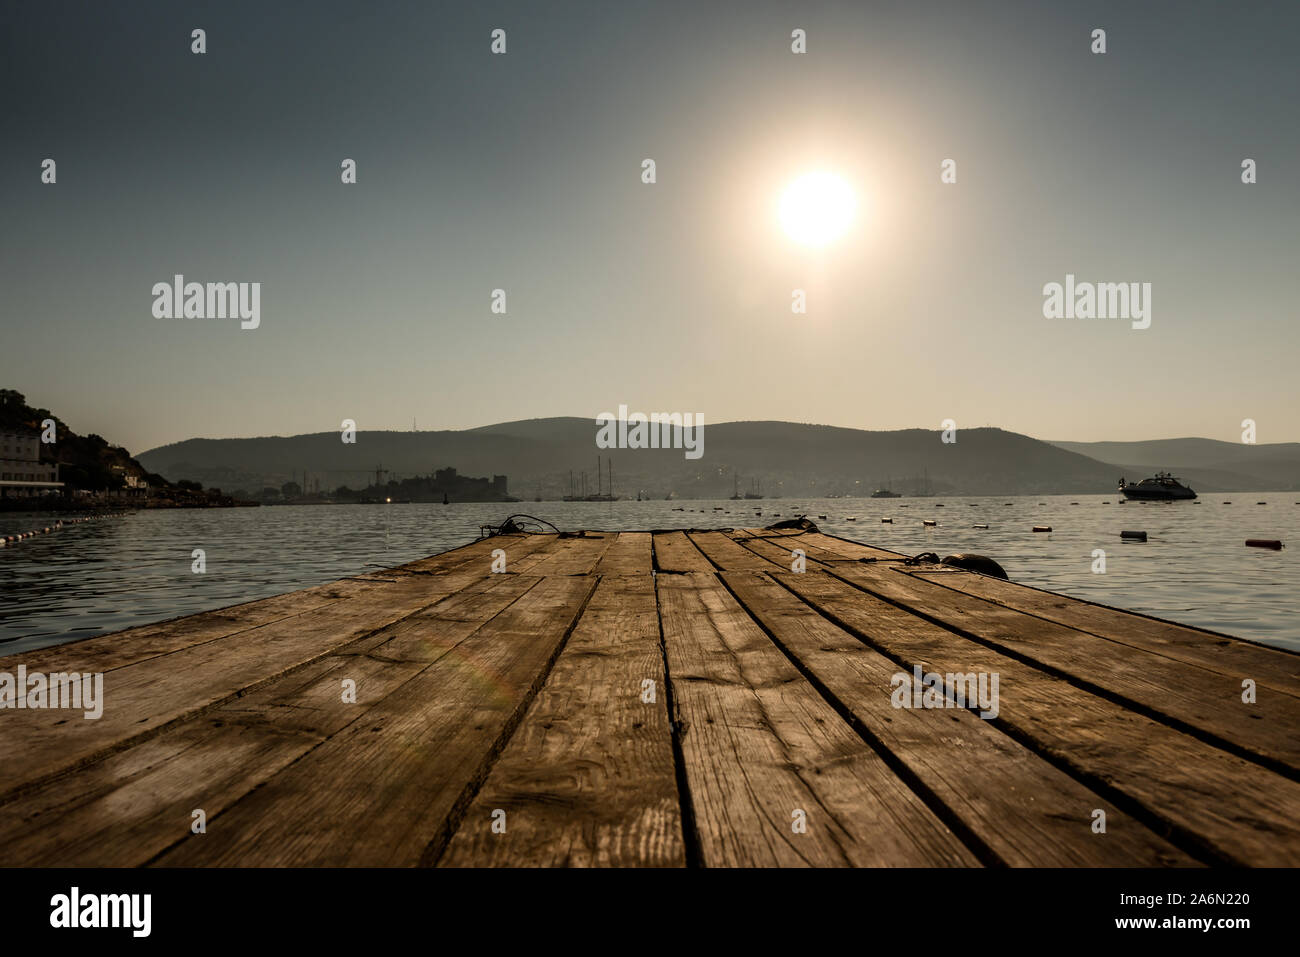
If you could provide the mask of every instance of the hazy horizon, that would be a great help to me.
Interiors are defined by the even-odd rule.
[[[1300,79],[1294,53],[1300,6],[1259,3],[896,3],[744,3],[417,8],[401,3],[226,4],[198,13],[164,4],[12,6],[0,14],[4,204],[1,384],[136,453],[187,439],[324,433],[353,418],[359,430],[434,431],[618,409],[703,413],[707,423],[774,420],[876,430],[996,427],[1049,441],[1240,440],[1242,419],[1254,419],[1260,445],[1300,440],[1293,371],[1300,344],[1293,285],[1300,192]],[[782,233],[776,203],[791,180],[830,169],[855,191],[859,213],[843,238],[814,251]],[[1043,318],[1043,287],[1070,274],[1082,281],[1151,283],[1152,323]],[[261,323],[154,318],[152,288],[179,273],[192,282],[261,282]],[[357,184],[340,183],[342,160],[357,160]],[[1258,183],[1241,183],[1242,159],[1258,162]],[[806,289],[807,314],[791,313],[791,290]],[[1092,29],[1107,30],[1107,53],[1090,52]],[[508,31],[504,56],[488,49],[495,28]],[[205,29],[207,53],[191,53],[191,29]],[[491,314],[490,295],[506,289],[507,314]],[[941,161],[956,160],[956,183],[940,183]],[[807,31],[807,53],[791,53],[793,29]],[[57,183],[40,182],[45,158],[57,160]],[[656,160],[657,182],[642,183],[642,159]]]
[[[271,432],[242,435],[188,435],[151,446],[136,448],[118,441],[114,436],[101,434],[111,445],[120,445],[128,450],[133,457],[192,440],[291,438],[339,431],[338,429],[318,428],[303,432]],[[372,432],[419,433],[448,431],[465,432],[533,421],[568,419],[591,422],[594,436],[599,427],[595,416],[579,416],[563,414],[551,416],[530,416],[483,423],[456,428],[397,427],[365,428],[358,425],[358,433]],[[763,423],[858,430],[872,432],[890,432],[918,430],[942,433],[942,428],[931,428],[919,425],[887,429],[871,429],[861,426],[783,419],[731,419],[718,422],[706,421],[705,428],[732,424]],[[1046,436],[1015,433],[1050,444],[1064,443],[1085,444],[1113,444],[1194,440],[1221,441],[1237,445],[1240,441],[1201,435],[1188,435],[1153,437],[1142,439],[1109,439],[1081,440],[1058,436]],[[70,428],[83,435],[96,430],[80,428],[77,422],[69,420],[58,408],[50,408],[51,412],[65,421]],[[992,428],[1010,432],[1014,431],[995,424],[982,424],[962,427],[972,429]],[[1279,440],[1274,442],[1257,442],[1257,446],[1294,444],[1294,440]],[[27,394],[28,404],[37,407],[49,407]]]

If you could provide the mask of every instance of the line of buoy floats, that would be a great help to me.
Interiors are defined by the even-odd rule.
[[[85,523],[106,516],[93,515],[91,516],[59,520],[50,525],[41,527],[32,531],[0,536],[0,547],[15,543],[60,529],[67,526]]]
[[[1274,539],[1249,539],[1244,543],[1249,547],[1279,550],[1285,547],[1282,541]],[[1148,542],[1148,533],[1144,530],[1121,530],[1120,537],[1124,541],[1143,542]],[[1052,533],[1053,527],[1049,525],[1034,525],[1031,529],[1033,533]],[[935,520],[922,520],[923,527],[943,527]],[[983,523],[977,523],[970,526],[976,530],[988,530],[990,525]],[[881,524],[895,524],[895,519],[890,517],[881,517]],[[845,516],[843,521],[854,522],[858,520],[858,516]],[[817,518],[821,520],[826,520],[828,516],[818,513]],[[779,517],[781,513],[770,513]],[[763,512],[755,512],[757,516]],[[805,513],[799,513],[803,518]],[[1295,504],[1300,505],[1300,501]]]

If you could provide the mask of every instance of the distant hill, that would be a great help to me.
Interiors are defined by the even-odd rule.
[[[381,465],[389,478],[421,475],[449,465],[470,476],[508,475],[510,493],[522,499],[556,498],[569,492],[570,475],[586,471],[589,491],[596,491],[596,456],[602,458],[601,486],[606,486],[605,463],[612,461],[615,493],[621,497],[727,497],[738,482],[742,493],[756,480],[767,497],[865,495],[891,481],[894,490],[913,496],[927,485],[937,494],[1087,493],[1112,491],[1118,477],[1115,467],[1062,447],[996,428],[960,430],[956,444],[942,444],[939,432],[920,429],[882,432],[774,421],[738,422],[705,425],[703,458],[688,461],[682,449],[597,449],[595,421],[584,418],[550,418],[515,421],[461,431],[359,432],[355,444],[342,444],[338,432],[242,439],[193,439],[147,451],[138,457],[150,469],[174,480],[186,479],[231,490],[275,486],[294,478],[319,479],[322,489],[370,485]]]
[[[1280,443],[1252,445],[1200,438],[1173,439],[1126,442],[1098,442],[1086,443],[1059,441],[1050,444],[1112,464],[1129,478],[1146,476],[1159,470],[1170,471],[1189,482],[1194,488],[1215,491],[1300,490],[1300,443]]]

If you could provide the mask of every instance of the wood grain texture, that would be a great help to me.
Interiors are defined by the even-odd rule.
[[[653,565],[652,534],[648,532],[619,532],[594,569],[594,573],[603,576],[634,575],[650,575]]]
[[[655,533],[654,538],[654,551],[655,565],[659,571],[671,573],[686,573],[695,572],[712,573],[715,568],[683,531]]]
[[[705,866],[916,866],[975,865],[979,861],[815,692],[712,575],[658,575],[660,613],[696,836]],[[796,833],[793,826],[802,813],[807,832]]]
[[[132,866],[144,864],[185,837],[196,808],[213,817],[366,712],[537,584],[536,578],[490,576],[423,612],[413,615],[205,713],[182,722],[133,747],[115,751],[0,806],[0,863],[31,866],[54,857],[70,866]],[[354,683],[355,703],[344,699],[344,680]]]
[[[855,563],[833,567],[832,573],[850,583],[926,617],[971,635],[993,648],[1020,657],[1164,720],[1214,738],[1217,742],[1300,776],[1300,741],[1295,720],[1297,700],[1289,695],[1261,693],[1253,704],[1242,702],[1243,679],[1252,675],[1233,674],[1229,666],[1213,672],[1148,651],[1051,622],[908,575],[891,566]]]
[[[163,866],[411,866],[425,862],[425,854],[451,836],[465,807],[541,685],[592,590],[595,581],[584,576],[547,577],[495,617],[458,643],[454,654],[443,655],[348,726],[209,822],[207,834],[190,836],[154,863]],[[437,639],[432,623],[428,637]]]
[[[710,532],[692,532],[689,537],[692,543],[719,569],[731,571],[763,571],[773,568],[772,562],[741,545],[723,532],[712,531]],[[794,557],[790,555],[784,567],[789,570]]]
[[[802,600],[764,574],[729,573],[722,576],[734,595],[811,677],[923,786],[1002,864],[1013,866],[1166,866],[1195,864],[1192,858],[977,715],[973,710],[895,708],[891,698],[900,666],[811,610]],[[1109,826],[1105,836],[1091,833],[1094,810],[1105,810]]]
[[[971,640],[967,642],[945,629],[862,592],[827,572],[775,573],[773,577],[833,621],[910,671],[916,665],[939,673],[993,672],[1000,674],[1000,708],[996,725],[1080,780],[1150,822],[1185,849],[1195,849],[1213,862],[1293,867],[1300,862],[1300,783],[1229,753]]]
[[[213,641],[277,622],[285,622],[307,612],[351,598],[381,599],[388,585],[415,575],[431,576],[453,571],[480,567],[487,574],[490,550],[496,546],[520,557],[553,544],[544,536],[502,536],[490,545],[485,540],[401,566],[241,604],[6,657],[0,657],[0,669],[13,670],[20,661],[31,671],[52,672],[107,672],[202,643]]]
[[[98,722],[65,711],[0,709],[0,865],[764,866],[993,865],[1032,866],[1300,865],[1300,684],[1293,655],[964,572],[901,565],[899,554],[808,530],[724,529],[499,536],[401,566],[242,605],[1,659],[0,670],[104,672],[106,704]],[[998,715],[985,721],[970,708],[895,709],[892,678],[917,664],[927,671],[999,674]],[[1258,681],[1258,703],[1240,704],[1240,680]],[[207,834],[189,832],[194,808],[207,813]],[[792,548],[805,551],[807,571],[791,573]],[[506,573],[491,574],[492,552],[506,551]],[[492,831],[494,810],[506,811],[506,832]],[[1091,830],[1095,810],[1106,812],[1106,833]],[[355,703],[341,696],[344,679],[356,683]]]
[[[910,570],[911,575],[1037,617],[1235,678],[1253,677],[1259,685],[1300,698],[1300,654],[1147,617],[970,572],[927,570]]]
[[[466,813],[461,826],[438,862],[440,866],[684,866],[686,861],[653,582],[649,573],[649,535],[629,546],[644,553],[646,574],[626,580],[616,577],[602,581],[538,695]],[[504,831],[494,829],[493,812],[501,810]]]

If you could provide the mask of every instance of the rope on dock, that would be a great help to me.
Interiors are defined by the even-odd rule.
[[[480,525],[480,539],[506,534],[546,534],[544,526],[557,534],[563,534],[557,527],[550,523],[537,517],[521,513],[516,513],[509,516],[498,526],[487,524]]]

